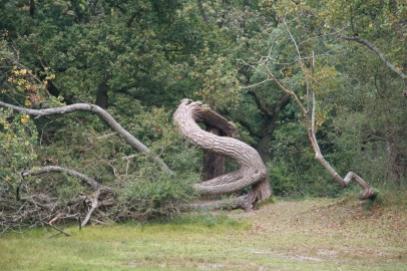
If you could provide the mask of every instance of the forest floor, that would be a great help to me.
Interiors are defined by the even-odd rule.
[[[311,270],[315,271],[332,270],[374,270],[407,271],[407,206],[394,206],[384,207],[379,205],[365,206],[353,198],[331,199],[323,199],[282,200],[263,206],[258,210],[247,213],[240,211],[225,213],[190,215],[176,219],[169,223],[159,223],[143,225],[135,224],[128,224],[104,226],[91,226],[80,231],[75,227],[69,227],[65,229],[71,236],[56,235],[52,229],[33,230],[20,234],[10,234],[0,237],[0,271],[16,270],[21,271],[51,270],[55,271],[154,270],[259,270]]]

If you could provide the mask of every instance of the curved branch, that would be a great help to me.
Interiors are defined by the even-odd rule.
[[[321,151],[314,132],[310,128],[308,131],[308,137],[311,143],[311,145],[315,153],[315,158],[329,173],[334,179],[336,181],[343,187],[347,187],[352,180],[353,179],[363,190],[359,197],[362,200],[375,198],[377,194],[374,190],[365,180],[355,173],[351,171],[346,174],[345,178],[342,178],[326,159],[324,157]]]
[[[300,99],[294,91],[290,89],[279,80],[274,75],[269,69],[269,75],[272,81],[273,80],[278,86],[278,87],[288,95],[292,97],[300,109],[303,117],[306,118],[308,113],[308,111],[303,104]]]
[[[53,115],[61,115],[78,111],[85,111],[97,114],[100,118],[108,124],[112,130],[116,131],[119,135],[121,137],[134,149],[149,156],[160,166],[162,170],[170,174],[173,174],[173,172],[161,158],[153,154],[149,148],[131,134],[118,123],[107,111],[100,107],[96,105],[87,103],[80,103],[52,108],[42,109],[31,109],[13,105],[0,101],[0,107],[6,107],[18,112],[38,117]]]
[[[308,129],[308,137],[315,154],[315,158],[329,173],[332,177],[344,187],[346,187],[353,178],[362,187],[363,191],[359,199],[373,199],[376,195],[375,191],[371,188],[369,184],[358,175],[352,172],[348,173],[343,179],[324,157],[321,151],[316,137],[315,120],[316,103],[315,96],[315,92],[310,87],[307,69],[303,63],[299,47],[286,22],[284,21],[285,26],[290,38],[296,49],[298,60],[306,82],[307,94],[307,111],[296,95],[295,92],[285,86],[274,77],[270,70],[270,75],[284,92],[294,97],[301,110],[303,113],[305,124]],[[315,62],[315,56],[313,51],[312,54],[312,72]],[[308,116],[310,112],[311,116]]]
[[[407,74],[404,73],[388,60],[382,52],[375,45],[364,39],[357,36],[345,36],[339,35],[339,38],[350,41],[353,41],[365,46],[370,50],[374,52],[382,61],[387,67],[398,75],[401,79],[406,80],[407,80]]]
[[[77,178],[88,185],[93,189],[96,190],[100,188],[100,183],[94,179],[75,170],[58,166],[45,166],[43,167],[36,167],[29,170],[26,170],[21,173],[21,177],[35,176],[52,173],[63,173],[73,177]]]
[[[208,115],[214,113],[211,109],[200,102],[193,102],[185,98],[178,107],[173,117],[175,123],[181,133],[190,141],[196,145],[204,149],[233,158],[240,165],[240,169],[236,171],[216,177],[202,183],[195,184],[194,188],[201,194],[219,194],[236,192],[248,186],[254,186],[258,189],[253,189],[251,193],[246,199],[251,200],[250,204],[267,199],[272,194],[267,179],[267,175],[266,168],[259,154],[255,149],[243,142],[234,138],[225,136],[219,136],[201,129],[196,121],[199,120],[204,122]]]

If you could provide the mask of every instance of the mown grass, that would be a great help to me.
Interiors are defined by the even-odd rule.
[[[88,227],[80,231],[75,227],[64,229],[73,236],[54,236],[56,232],[51,229],[38,229],[19,234],[9,234],[0,238],[0,270],[28,270],[85,271],[102,270],[234,270],[385,270],[407,270],[407,211],[399,206],[393,209],[376,206],[363,206],[353,199],[311,199],[299,201],[280,201],[264,206],[258,211],[247,213],[238,211],[227,214],[198,214],[181,217],[167,223],[133,224]]]

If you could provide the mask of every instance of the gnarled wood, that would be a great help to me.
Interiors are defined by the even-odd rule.
[[[271,190],[267,178],[266,168],[259,154],[255,149],[243,142],[234,138],[225,136],[220,136],[201,129],[197,123],[198,120],[204,122],[216,114],[207,106],[199,102],[194,102],[184,98],[179,106],[173,116],[175,123],[182,135],[194,144],[206,150],[232,158],[240,165],[239,169],[230,173],[224,174],[203,182],[195,184],[194,187],[199,193],[203,194],[216,195],[237,192],[246,187],[252,186],[252,190],[240,200],[232,201],[236,207],[241,207],[247,209],[251,209],[256,202],[265,201],[271,194]]]
[[[225,157],[222,155],[213,152],[208,150],[204,150],[203,160],[203,164],[201,176],[202,176],[202,180],[208,180],[216,177],[221,175],[225,173]],[[219,135],[223,136],[222,133],[218,129],[214,128],[208,128],[207,126],[207,131],[217,135]]]

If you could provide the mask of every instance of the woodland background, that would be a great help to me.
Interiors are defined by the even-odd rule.
[[[298,55],[286,29],[296,38],[304,64],[315,60],[309,82],[316,95],[316,113],[317,135],[322,152],[341,174],[353,170],[381,192],[397,193],[407,189],[407,88],[405,75],[407,71],[407,4],[402,0],[322,0],[270,0],[214,1],[156,0],[125,1],[93,0],[51,1],[47,0],[13,1],[2,0],[0,6],[0,101],[32,108],[45,108],[80,102],[94,103],[108,110],[122,125],[164,159],[176,174],[170,177],[143,155],[136,153],[95,116],[85,112],[56,117],[33,118],[4,108],[0,109],[0,205],[4,213],[17,212],[25,203],[16,199],[16,190],[25,195],[44,194],[53,197],[65,208],[71,200],[86,192],[86,188],[72,177],[58,174],[22,179],[21,171],[44,165],[59,165],[76,169],[106,184],[115,182],[122,208],[131,206],[133,217],[140,220],[171,215],[179,211],[179,206],[194,199],[190,184],[200,178],[203,152],[184,141],[173,128],[171,116],[182,98],[203,101],[237,125],[240,139],[257,148],[266,163],[274,195],[294,197],[319,196],[339,196],[343,191],[315,159],[297,106],[267,75],[268,69],[304,101],[306,93],[305,75],[298,63]],[[31,215],[15,221],[14,225],[7,225],[7,217],[2,221],[4,228],[41,223],[43,218]],[[367,46],[344,37],[366,40],[377,48],[394,69],[390,69],[377,53]],[[110,210],[116,218],[121,210]]]

